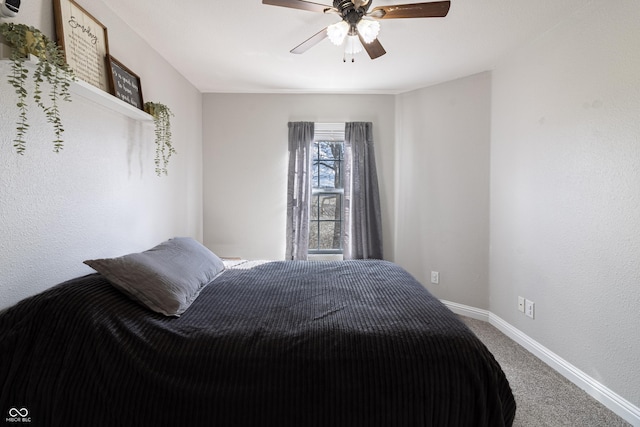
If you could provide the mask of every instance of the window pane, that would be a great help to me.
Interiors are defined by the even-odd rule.
[[[319,185],[319,176],[318,163],[315,157],[312,163],[312,169],[311,186],[314,187],[318,187]]]
[[[335,162],[329,162],[325,161],[318,165],[319,175],[319,187],[324,188],[335,188],[336,182],[336,175]],[[338,178],[338,185],[339,183],[339,176]]]
[[[318,240],[318,222],[314,221],[312,221],[311,223],[310,221],[309,240],[309,250],[317,250],[319,245]]]
[[[334,182],[334,188],[343,188],[343,172],[342,174],[343,166],[343,162],[342,160],[338,160],[334,162],[335,179]]]
[[[319,219],[318,205],[319,203],[319,195],[312,195],[311,198],[309,217],[310,221],[315,221]]]
[[[341,220],[341,204],[342,194],[320,194],[315,201],[316,207],[316,211],[319,203],[319,212],[320,213],[316,212],[316,218],[319,214],[319,219],[324,220]]]
[[[341,248],[341,221],[320,221],[319,250],[333,250]]]
[[[342,161],[320,161],[314,160],[312,167],[312,177],[311,186],[319,188],[343,188],[342,181]]]
[[[313,147],[318,149],[318,158],[325,160],[341,160],[343,157],[343,142],[322,141],[318,141],[316,146]]]

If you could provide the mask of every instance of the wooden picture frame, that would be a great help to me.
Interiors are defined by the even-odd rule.
[[[111,55],[107,55],[107,66],[109,74],[109,79],[110,93],[125,102],[144,111],[144,104],[140,77]]]
[[[109,91],[109,84],[106,59],[109,52],[107,28],[73,0],[54,0],[55,25],[58,42],[65,54],[65,59],[77,77],[107,92]]]

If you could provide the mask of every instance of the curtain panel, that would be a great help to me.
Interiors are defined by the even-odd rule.
[[[314,137],[314,122],[288,122],[288,147],[289,157],[287,201],[286,248],[286,260],[307,260],[309,240],[309,214],[311,191],[311,143]]]
[[[383,259],[382,238],[382,228],[379,191],[375,159],[372,126],[371,122],[350,122],[345,124],[345,202],[344,255],[344,259]]]

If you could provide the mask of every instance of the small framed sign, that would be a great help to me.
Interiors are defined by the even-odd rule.
[[[109,80],[111,93],[118,98],[139,109],[144,109],[144,105],[140,78],[134,73],[120,62],[110,55],[107,55],[107,60],[109,75]]]
[[[103,90],[108,92],[108,81],[105,58],[108,53],[108,37],[106,27],[73,0],[54,0],[55,24],[58,42],[64,51],[66,61],[77,77]]]

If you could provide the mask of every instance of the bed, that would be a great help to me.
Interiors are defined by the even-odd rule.
[[[176,426],[510,426],[515,414],[515,401],[506,377],[493,356],[462,321],[397,264],[384,261],[281,261],[216,267],[214,276],[179,315],[166,315],[148,308],[98,272],[57,285],[0,313],[0,418],[28,421],[33,425],[77,426]]]

